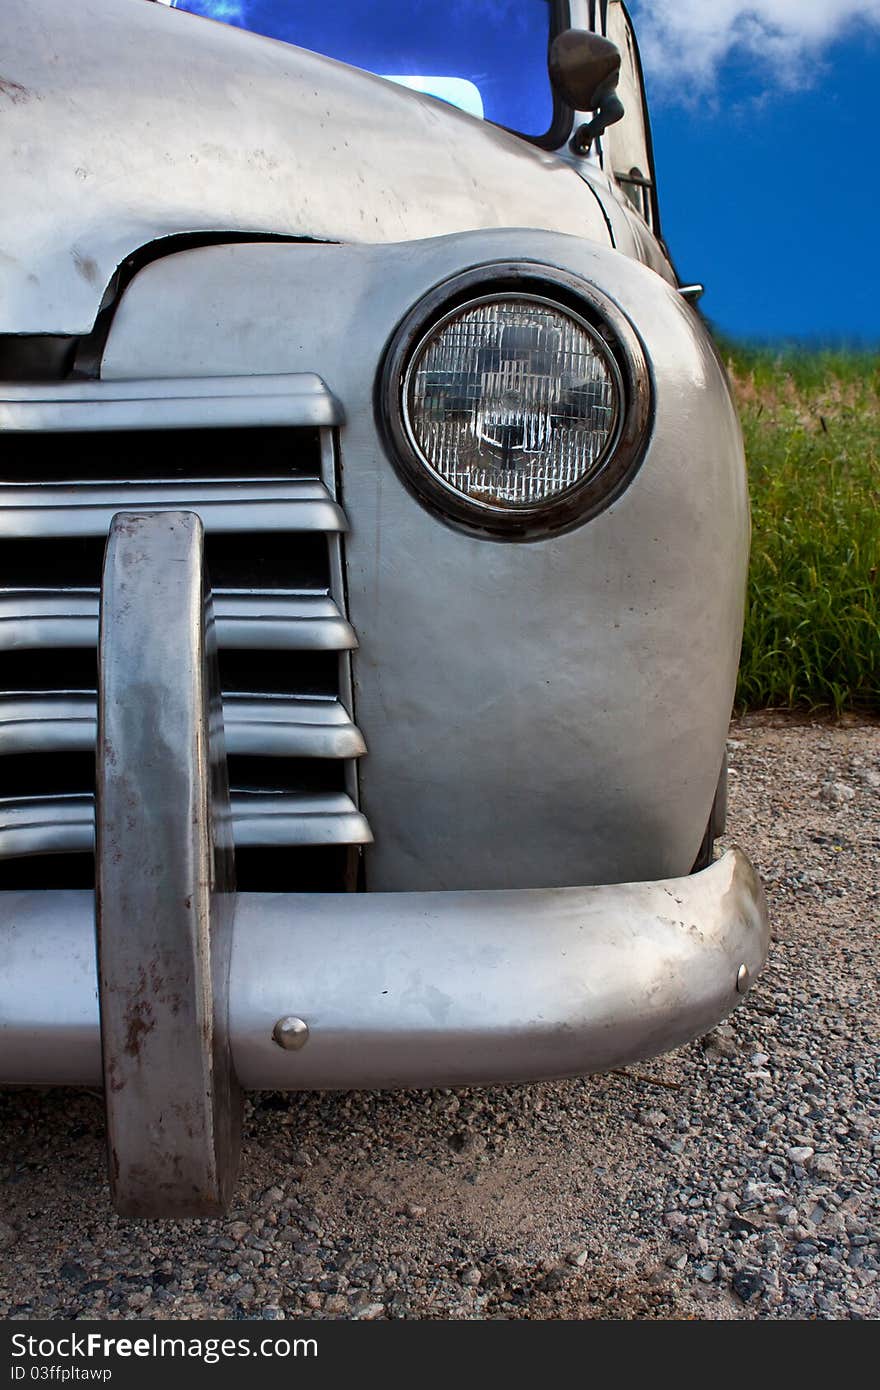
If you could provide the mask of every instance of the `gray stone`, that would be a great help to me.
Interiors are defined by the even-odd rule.
[[[734,1291],[743,1302],[748,1302],[765,1291],[768,1285],[764,1271],[740,1270],[733,1275],[732,1284]]]
[[[835,1177],[839,1176],[839,1166],[833,1154],[825,1152],[815,1154],[810,1163],[810,1168],[813,1173],[824,1176]]]
[[[732,1038],[724,1035],[716,1028],[702,1038],[702,1045],[707,1052],[711,1052],[726,1058],[736,1057],[738,1049]]]
[[[565,1256],[566,1263],[575,1268],[583,1268],[586,1264],[589,1258],[589,1252],[584,1249],[574,1249],[568,1251]]]
[[[664,1223],[671,1232],[678,1234],[685,1234],[689,1232],[690,1224],[686,1215],[679,1211],[673,1211],[667,1213],[664,1217]]]
[[[384,1304],[379,1302],[371,1302],[360,1305],[353,1314],[353,1317],[358,1320],[375,1320],[384,1317],[386,1312]]]
[[[793,1163],[803,1165],[814,1155],[814,1148],[807,1146],[802,1146],[798,1145],[792,1147],[787,1150],[787,1158]]]
[[[834,807],[839,807],[854,800],[856,793],[850,785],[840,780],[828,780],[821,784],[819,796],[825,803]]]

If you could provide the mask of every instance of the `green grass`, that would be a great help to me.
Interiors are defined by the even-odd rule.
[[[741,708],[783,707],[880,712],[880,353],[774,351],[724,346],[733,379],[745,436],[752,504],[753,538],[743,648],[737,699]]]

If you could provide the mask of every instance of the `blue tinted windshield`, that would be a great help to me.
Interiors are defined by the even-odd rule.
[[[552,7],[550,0],[390,0],[170,0],[175,7],[310,49],[439,97],[476,115],[535,137],[548,133],[553,121],[553,100],[546,66]]]

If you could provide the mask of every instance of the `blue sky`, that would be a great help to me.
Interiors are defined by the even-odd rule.
[[[827,8],[851,11],[849,23],[820,27],[804,36],[795,29],[783,34],[768,63],[760,34],[730,43],[742,29],[690,38],[687,33],[653,33],[647,10],[657,11],[656,0],[631,4],[642,45],[652,116],[664,233],[682,278],[708,287],[700,306],[721,330],[747,339],[800,339],[880,345],[880,7],[869,2],[860,23],[857,0],[828,0]],[[702,0],[729,10],[794,12],[786,0],[737,6],[734,0]]]
[[[629,0],[642,49],[654,134],[664,234],[682,279],[707,285],[701,307],[721,330],[741,338],[880,344],[880,0]],[[450,66],[430,70],[467,74],[470,61],[482,72],[513,68],[521,81],[498,80],[499,99],[486,107],[488,118],[535,130],[549,117],[549,88],[541,54],[542,6],[521,6],[521,0],[500,0],[475,12],[468,0],[438,7],[425,0],[401,9],[390,0],[374,0],[359,19],[357,3],[338,11],[306,0],[173,0],[178,6],[256,28],[382,72],[385,49],[445,52]],[[533,127],[522,123],[522,93],[533,90],[546,102]],[[537,72],[528,68],[528,57],[539,57]]]

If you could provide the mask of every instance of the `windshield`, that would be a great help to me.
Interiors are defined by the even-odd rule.
[[[475,115],[539,139],[553,127],[553,99],[547,71],[547,52],[554,5],[549,0],[383,0],[170,0],[172,6],[294,44],[342,61],[445,100]]]

